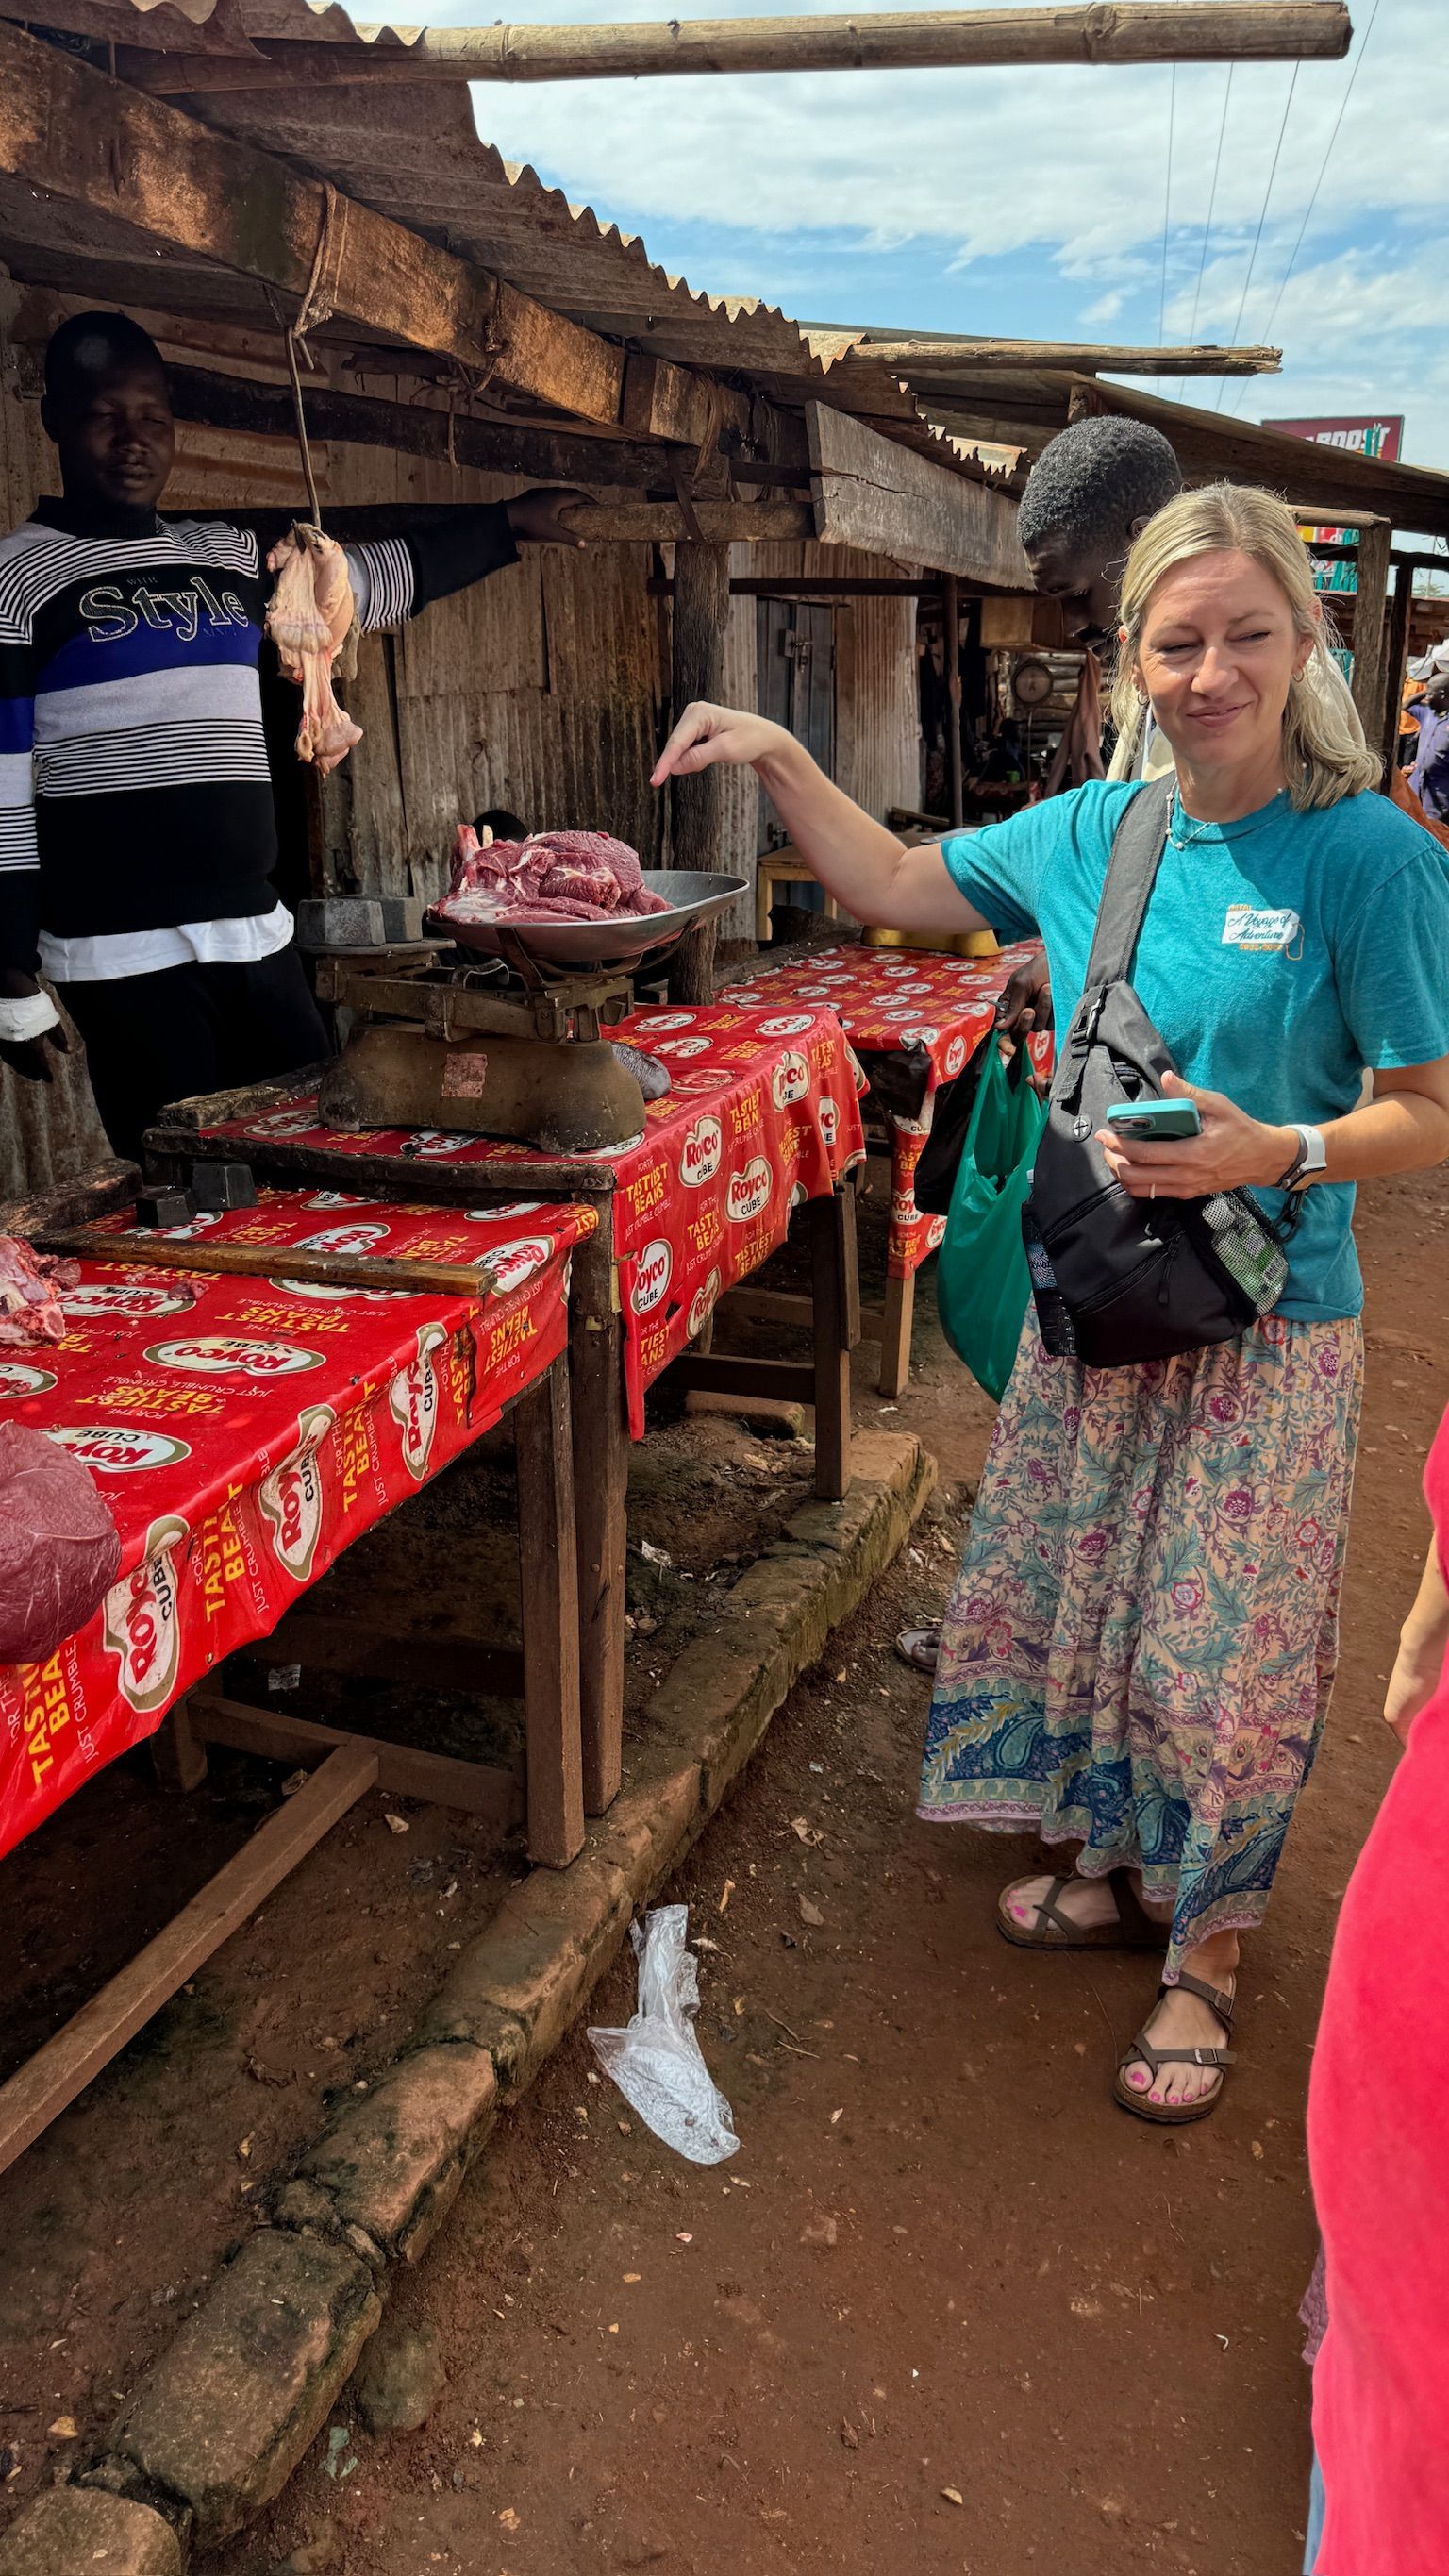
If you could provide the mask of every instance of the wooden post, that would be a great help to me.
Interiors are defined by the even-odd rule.
[[[1385,765],[1382,786],[1387,793],[1391,783],[1389,772],[1396,758],[1399,716],[1406,667],[1413,598],[1414,568],[1411,562],[1396,564],[1386,652],[1381,669],[1382,692],[1377,711],[1377,736],[1373,717],[1366,717],[1365,726],[1372,747],[1381,747]]]
[[[206,1780],[208,1764],[205,1742],[197,1730],[186,1696],[174,1703],[149,1745],[153,1771],[159,1786],[173,1795],[190,1794]]]
[[[676,721],[693,700],[718,700],[723,686],[725,644],[729,613],[729,547],[682,541],[676,545],[672,627],[672,709]],[[722,805],[721,779],[717,768],[673,781],[671,862],[676,869],[712,871],[718,869]],[[670,962],[669,989],[671,1000],[687,1003],[712,1001],[716,930],[713,920],[689,932]]]
[[[598,1230],[575,1249],[570,1304],[570,1365],[578,1555],[583,1796],[585,1813],[598,1816],[609,1807],[621,1783],[628,1458],[623,1391],[622,1320],[613,1303],[612,1207],[605,1202]]]
[[[841,1500],[848,1491],[851,1479],[851,1350],[860,1337],[854,1186],[849,1180],[827,1196],[809,1201],[812,1274],[816,1466],[815,1493],[822,1500]]]
[[[525,1668],[528,1842],[530,1859],[542,1866],[565,1867],[582,1847],[584,1829],[581,1766],[577,1570],[567,1364],[557,1361],[514,1409],[517,1445],[518,1513]]]
[[[950,815],[953,828],[960,830],[964,820],[964,782],[961,734],[962,694],[960,663],[959,604],[956,575],[948,573],[942,576],[943,666],[948,705],[948,732],[947,747]]]
[[[1353,639],[1352,694],[1369,742],[1373,743],[1385,697],[1385,624],[1390,573],[1391,526],[1386,519],[1363,524],[1358,531]]]

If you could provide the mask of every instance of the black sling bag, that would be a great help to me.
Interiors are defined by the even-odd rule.
[[[1129,981],[1141,928],[1165,846],[1176,781],[1168,777],[1133,795],[1114,837],[1081,1003],[1062,1039],[1022,1225],[1045,1349],[1095,1367],[1120,1367],[1232,1340],[1277,1302],[1288,1276],[1280,1238],[1266,1214],[1244,1190],[1195,1200],[1134,1199],[1113,1178],[1097,1138],[1113,1105],[1162,1096],[1162,1077],[1178,1068]]]

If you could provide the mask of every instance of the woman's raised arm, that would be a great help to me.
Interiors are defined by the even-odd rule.
[[[688,707],[675,726],[651,778],[657,788],[671,776],[689,776],[717,764],[753,766],[794,844],[827,892],[863,923],[906,931],[987,929],[991,927],[955,887],[937,843],[906,848],[886,827],[870,818],[824,775],[807,751],[786,730],[763,717],[699,702]]]

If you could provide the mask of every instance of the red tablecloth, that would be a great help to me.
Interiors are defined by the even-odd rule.
[[[925,1094],[917,1117],[885,1112],[892,1145],[892,1202],[887,1269],[891,1277],[910,1278],[943,1237],[946,1219],[921,1216],[914,1202],[913,1175],[931,1128],[935,1090],[961,1072],[991,1023],[997,999],[1016,966],[1039,953],[1037,942],[1026,942],[979,960],[953,954],[851,945],[823,951],[818,958],[771,971],[766,960],[747,984],[731,987],[730,1001],[778,1009],[782,1002],[804,1009],[833,1009],[853,1047],[865,1052],[920,1050],[927,1063]],[[1038,1061],[1049,1061],[1050,1038],[1032,1041]]]
[[[642,1437],[644,1390],[701,1329],[719,1295],[760,1266],[784,1239],[793,1205],[825,1194],[864,1154],[856,1065],[835,1018],[819,1005],[760,1008],[731,997],[712,1006],[639,1010],[611,1032],[667,1065],[673,1088],[663,1100],[649,1104],[641,1138],[604,1156],[615,1171],[614,1242],[625,1322],[625,1382],[631,1431]],[[427,1160],[478,1168],[481,1184],[491,1162],[559,1164],[522,1145],[454,1132],[389,1129],[352,1137],[319,1127],[310,1092],[254,1117],[208,1129],[208,1134],[261,1143],[270,1137],[394,1160],[413,1173]],[[519,1223],[532,1221],[526,1201],[517,1209]]]
[[[586,1205],[481,1212],[353,1201],[333,1193],[267,1192],[256,1209],[198,1221],[178,1232],[278,1248],[276,1276],[242,1279],[85,1261],[80,1282],[62,1301],[72,1329],[62,1345],[0,1354],[0,1410],[48,1433],[87,1463],[121,1533],[123,1572],[98,1613],[43,1664],[0,1666],[0,1856],[98,1769],[158,1727],[169,1705],[227,1654],[267,1633],[342,1549],[494,1424],[507,1403],[539,1378],[566,1347],[569,1253],[598,1220]],[[289,1283],[284,1251],[300,1246],[460,1261],[480,1268],[480,1298]]]

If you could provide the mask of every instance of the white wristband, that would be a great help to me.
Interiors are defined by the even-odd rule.
[[[59,1023],[60,1015],[50,995],[42,990],[33,995],[16,998],[0,998],[0,1042],[21,1043],[37,1038]]]

